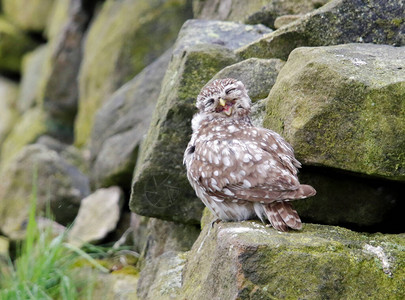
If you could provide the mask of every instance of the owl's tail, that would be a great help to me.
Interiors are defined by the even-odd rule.
[[[291,203],[284,201],[278,201],[268,204],[264,204],[263,206],[265,213],[271,224],[276,230],[284,232],[287,231],[289,227],[298,230],[302,229],[302,223],[300,218],[296,210],[294,210]]]

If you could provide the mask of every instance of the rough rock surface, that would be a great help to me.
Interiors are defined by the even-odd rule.
[[[257,38],[270,30],[263,26],[244,25],[230,22],[191,20],[184,24],[174,47],[172,58],[162,84],[162,88],[147,136],[141,148],[134,176],[130,204],[130,209],[138,214],[185,223],[199,223],[203,204],[196,197],[188,182],[182,162],[183,154],[191,134],[191,118],[195,110],[195,99],[204,85],[221,69],[237,62],[237,57],[233,55],[233,50]]]
[[[267,100],[267,117],[264,125],[282,134],[293,146],[297,157],[307,164],[331,167],[396,180],[405,181],[405,117],[403,113],[405,90],[405,48],[382,45],[349,44],[329,47],[300,48],[293,51],[281,72]]]
[[[279,73],[285,62],[278,59],[263,59],[251,58],[226,67],[216,74],[210,81],[210,82],[216,79],[225,78],[234,78],[242,81],[244,84],[253,103],[258,100],[266,98],[274,84]]]
[[[0,169],[3,169],[17,154],[23,148],[27,145],[36,141],[38,137],[46,132],[45,119],[45,115],[43,111],[40,107],[35,107],[30,109],[23,114],[16,121],[15,126],[11,130],[5,139],[1,147],[1,152]]]
[[[312,299],[363,299],[367,298],[386,299],[402,299],[405,295],[403,280],[405,273],[404,257],[405,235],[384,235],[378,234],[368,235],[354,232],[338,227],[305,224],[302,231],[296,232],[281,233],[255,222],[231,223],[221,222],[213,227],[207,225],[187,256],[187,260],[183,274],[183,287],[175,299],[295,299],[299,298]]]
[[[281,28],[269,34],[247,46],[238,50],[238,53],[245,58],[251,57],[270,58],[280,58],[285,60],[293,49],[303,46],[324,46],[359,42],[364,43],[386,44],[398,46],[405,45],[405,35],[404,6],[403,1],[391,0],[384,1],[376,0],[369,0],[366,5],[363,1],[341,0],[333,0],[322,7],[305,16],[299,20]]]
[[[41,88],[44,71],[44,67],[48,52],[48,46],[40,46],[33,51],[28,53],[23,57],[22,64],[22,78],[20,84],[17,106],[19,112],[24,113],[36,105],[40,105],[41,101]]]
[[[0,105],[0,146],[12,128],[17,118],[16,100],[17,100],[18,87],[16,83],[6,78],[0,76],[0,100],[1,98]]]
[[[20,28],[24,30],[41,32],[45,27],[51,11],[50,8],[56,0],[30,0],[29,5],[27,5],[27,1],[23,0],[2,0],[2,8],[5,15],[10,19]]]
[[[174,299],[181,285],[182,279],[182,271],[184,266],[185,260],[184,252],[190,250],[194,242],[197,238],[200,232],[199,228],[195,226],[182,224],[151,218],[147,227],[148,235],[146,244],[142,256],[140,265],[144,267],[140,274],[137,290],[138,297],[141,299]]]
[[[101,240],[107,236],[107,234],[115,229],[119,221],[124,200],[122,190],[118,187],[112,187],[105,189],[99,189],[82,200],[78,214],[68,234],[68,242],[77,246],[81,246],[85,243],[96,242]]]
[[[113,185],[119,185],[129,189],[132,175],[136,161],[139,147],[149,127],[150,121],[160,92],[162,80],[171,56],[171,50],[167,50],[166,53],[114,93],[110,98],[100,109],[96,115],[90,141],[90,146],[92,166],[91,180],[93,185],[97,187]]]
[[[247,1],[243,0],[229,0],[225,1],[215,0],[193,0],[193,7],[194,17],[200,19],[212,19],[232,21],[240,21],[249,24],[263,24],[274,29],[274,23],[277,17],[280,16],[290,14],[304,14],[320,7],[330,0],[271,0],[267,1],[259,0],[251,0]]]
[[[0,183],[0,230],[9,237],[13,239],[18,239],[23,236],[25,227],[27,220],[31,197],[34,187],[37,191],[37,203],[38,211],[44,211],[48,202],[56,221],[61,224],[67,224],[73,220],[79,208],[81,199],[88,195],[90,191],[87,177],[82,174],[78,169],[71,165],[55,151],[47,148],[46,146],[34,144],[25,147],[6,167],[1,170],[0,177],[2,179]]]
[[[73,133],[74,121],[76,116],[78,103],[78,82],[77,78],[82,58],[82,52],[83,40],[86,28],[89,21],[89,14],[85,10],[81,0],[72,0],[69,4],[66,20],[49,43],[45,69],[43,77],[43,91],[41,91],[41,98],[46,115],[47,133],[58,138],[66,142],[73,142]]]
[[[92,23],[88,31],[84,49],[83,62],[80,69],[79,84],[80,93],[78,114],[75,127],[76,144],[83,147],[90,135],[96,111],[108,98],[116,90],[158,57],[172,45],[180,28],[184,21],[191,17],[191,7],[187,0],[151,1],[131,0],[119,1],[109,0],[104,2],[100,11]]]

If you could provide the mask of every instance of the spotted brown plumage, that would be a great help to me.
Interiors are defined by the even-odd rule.
[[[214,81],[203,88],[197,99],[196,107],[200,110],[193,118],[192,123],[193,134],[184,155],[184,160],[187,170],[187,176],[197,195],[218,219],[229,221],[240,221],[257,217],[264,221],[268,219],[274,228],[281,231],[286,231],[289,227],[295,229],[302,229],[302,223],[297,213],[292,207],[290,201],[315,195],[315,189],[308,185],[301,185],[297,177],[297,169],[302,166],[294,156],[293,148],[278,134],[270,130],[253,126],[249,118],[251,101],[242,82],[229,78]]]

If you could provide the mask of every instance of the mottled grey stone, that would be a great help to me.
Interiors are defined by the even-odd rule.
[[[131,180],[137,157],[139,147],[149,127],[151,119],[161,88],[161,83],[171,56],[171,50],[168,51],[148,67],[147,67],[133,79],[116,91],[106,103],[99,110],[96,115],[90,141],[90,149],[92,165],[91,172],[91,180],[93,185],[97,187],[113,185],[119,185],[125,188],[130,188]]]
[[[364,43],[387,44],[397,46],[405,45],[405,27],[404,14],[405,10],[403,1],[391,0],[384,1],[376,0],[371,0],[366,3],[362,1],[342,0],[333,0],[322,7],[306,15],[297,21],[283,27],[238,50],[238,52],[242,57],[277,58],[286,60],[290,52],[297,47],[308,46],[324,46],[351,43]]]

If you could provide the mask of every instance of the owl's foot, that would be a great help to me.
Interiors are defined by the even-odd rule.
[[[217,223],[221,222],[221,219],[218,218],[214,220],[211,222],[211,228],[213,228],[215,224],[219,224]]]

